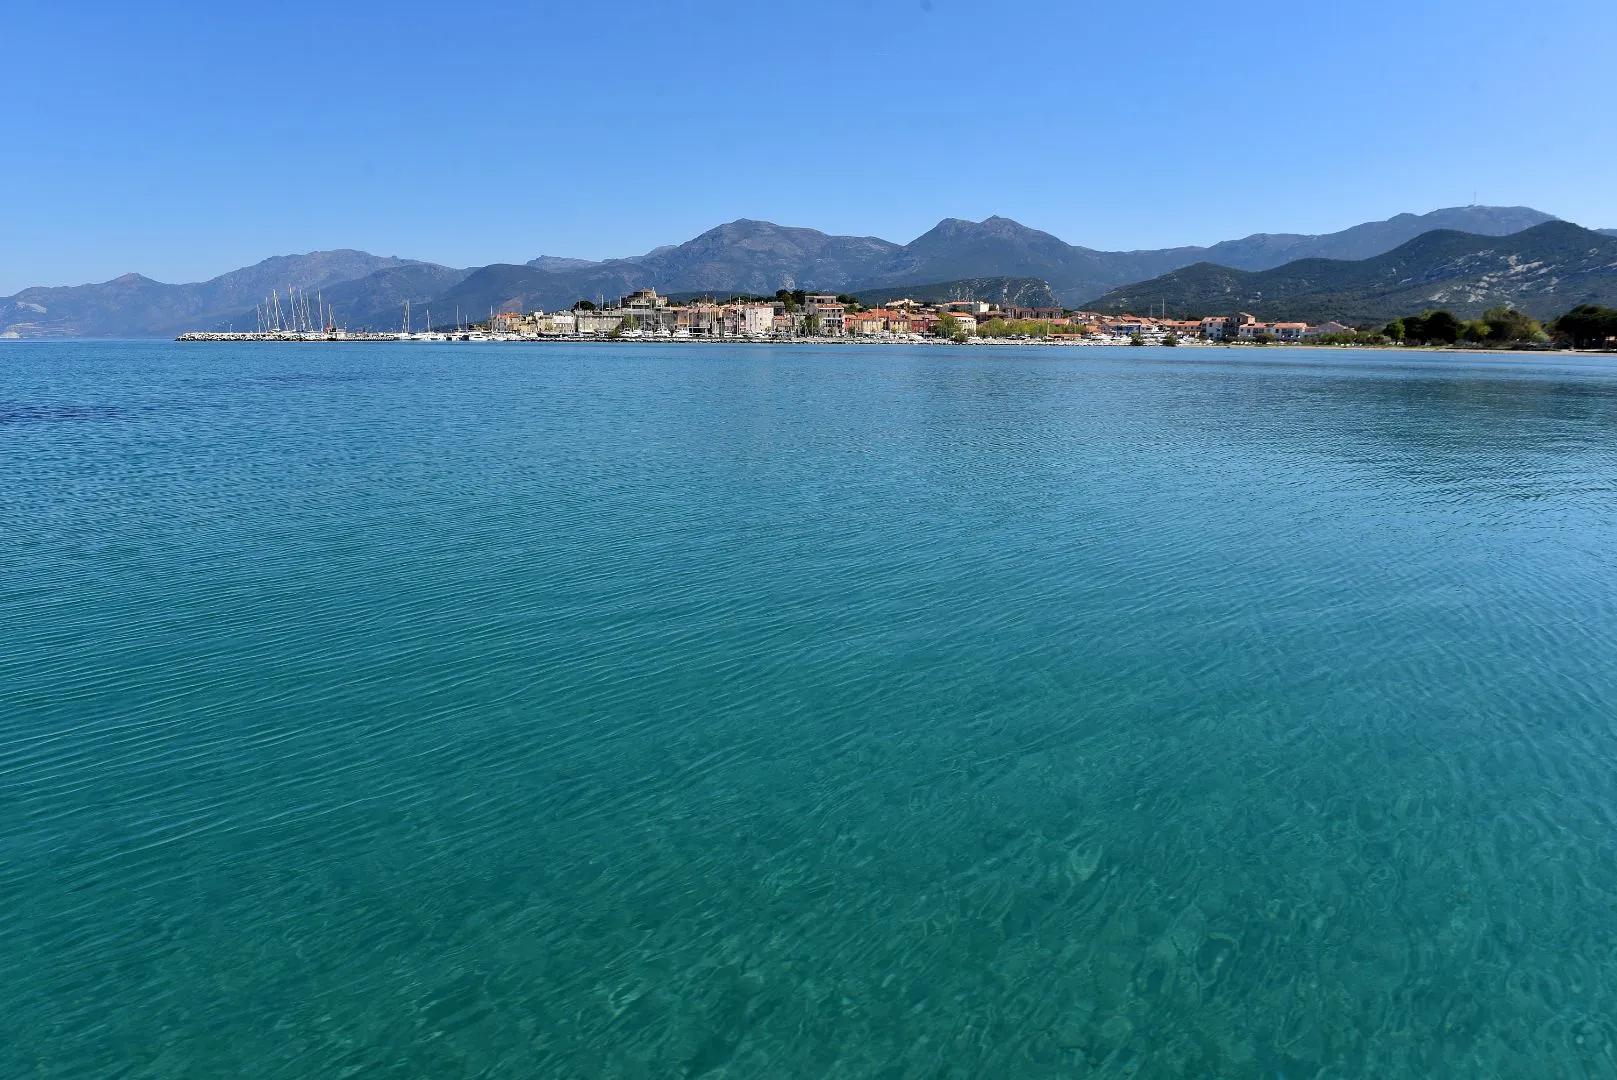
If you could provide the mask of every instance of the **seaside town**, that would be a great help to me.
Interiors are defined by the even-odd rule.
[[[300,295],[283,307],[277,297],[259,309],[257,329],[251,332],[191,332],[179,336],[181,341],[240,340],[577,341],[612,340],[778,342],[999,342],[1114,345],[1235,343],[1288,344],[1319,341],[1353,332],[1342,323],[1264,322],[1245,312],[1187,320],[1134,315],[1110,315],[1052,307],[1003,306],[983,300],[924,301],[898,297],[870,307],[847,295],[781,289],[774,298],[738,297],[677,302],[646,287],[608,304],[582,300],[563,311],[491,312],[486,321],[465,323],[458,314],[448,327],[433,324],[429,310],[423,329],[417,329],[409,305],[404,305],[399,330],[385,333],[346,330],[322,301],[312,306]]]

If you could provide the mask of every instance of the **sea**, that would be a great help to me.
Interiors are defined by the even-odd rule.
[[[1596,1077],[1617,1075],[1617,357],[1305,349],[44,342],[0,346],[0,1076],[23,1078],[449,1078]]]

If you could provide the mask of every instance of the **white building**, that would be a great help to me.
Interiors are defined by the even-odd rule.
[[[773,332],[774,309],[771,305],[747,305],[742,308],[744,333],[750,336],[768,336]]]

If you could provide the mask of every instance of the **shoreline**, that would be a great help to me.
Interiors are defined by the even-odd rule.
[[[1411,352],[1454,355],[1491,356],[1617,356],[1617,350],[1521,349],[1388,344],[1384,345],[1322,344],[1299,342],[1264,344],[1182,340],[1172,347],[1153,341],[1137,347],[1127,340],[974,339],[956,342],[939,338],[889,339],[869,337],[778,338],[752,338],[732,336],[669,338],[574,336],[458,338],[401,338],[395,335],[298,337],[220,332],[187,334],[171,339],[141,339],[137,340],[169,340],[184,344],[312,344],[599,345],[753,346],[790,347],[817,346],[888,346],[1098,348],[1210,349],[1269,352],[1303,349],[1355,352]],[[62,338],[41,340],[99,340]]]

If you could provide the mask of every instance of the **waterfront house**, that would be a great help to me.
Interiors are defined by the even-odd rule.
[[[572,311],[547,314],[535,314],[536,332],[542,335],[571,335],[578,332],[577,319]]]
[[[1304,339],[1328,335],[1337,335],[1353,333],[1353,328],[1334,320],[1331,320],[1321,324],[1308,327],[1303,334]]]
[[[804,310],[810,325],[819,336],[842,337],[846,332],[846,306],[836,300],[836,296],[831,294],[807,294],[804,301]]]
[[[927,336],[934,334],[938,318],[937,313],[927,310],[911,310],[906,317],[906,323],[909,333]]]
[[[623,315],[620,311],[586,310],[578,310],[573,313],[577,332],[581,334],[605,334],[617,329],[623,322]]]

